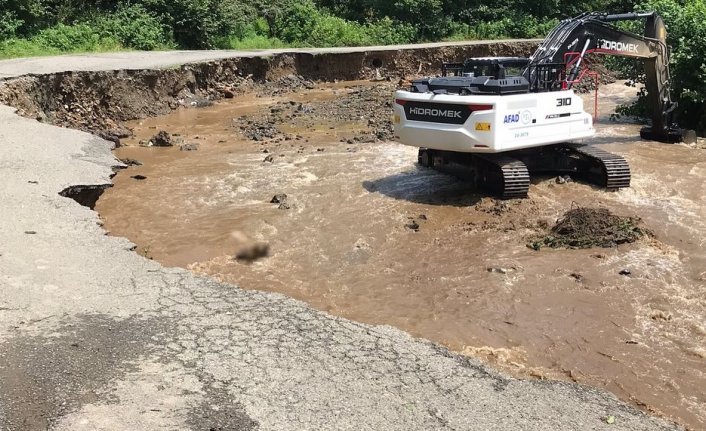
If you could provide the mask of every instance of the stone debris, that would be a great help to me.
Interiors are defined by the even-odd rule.
[[[180,151],[196,151],[199,149],[200,145],[198,144],[183,144],[181,145],[180,146]]]
[[[150,140],[150,146],[163,147],[170,147],[174,145],[174,140],[170,134],[165,131],[160,131],[154,136]]]
[[[288,196],[285,194],[277,194],[271,199],[270,203],[277,204],[279,204],[278,209],[287,210],[287,209],[291,209],[291,205],[288,202]]]
[[[120,159],[120,161],[124,164],[128,166],[141,166],[144,164],[138,160],[129,158],[124,158],[126,159]]]
[[[569,175],[565,175],[563,176],[558,176],[555,181],[558,184],[565,184],[570,183],[573,181],[571,177]]]

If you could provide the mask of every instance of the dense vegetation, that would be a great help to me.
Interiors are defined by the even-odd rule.
[[[509,37],[543,37],[562,18],[573,16],[585,10],[616,12],[657,9],[669,26],[669,43],[674,47],[673,70],[675,93],[681,104],[683,117],[706,130],[706,61],[706,0],[542,0],[507,0],[492,4],[482,0],[96,0],[0,0],[0,57],[8,57],[68,52],[131,49],[147,50],[181,48],[233,48],[238,49],[295,46],[333,46],[389,44],[439,40],[490,39]]]
[[[543,36],[561,18],[572,16],[588,8],[609,11],[632,9],[632,3],[621,0],[546,0],[541,2],[525,0],[508,0],[492,5],[479,0],[144,0],[0,0],[0,42],[5,56],[27,50],[31,52],[126,48],[134,49],[181,48],[227,48],[283,46],[334,46],[414,42],[454,38],[466,39]]]

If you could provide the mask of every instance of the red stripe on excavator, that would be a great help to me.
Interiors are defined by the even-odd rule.
[[[409,101],[401,99],[396,99],[395,102],[397,104],[403,106]]]
[[[481,111],[492,110],[494,107],[494,105],[480,104],[470,104],[472,105],[468,105],[472,112]]]

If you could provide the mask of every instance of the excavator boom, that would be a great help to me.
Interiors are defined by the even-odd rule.
[[[642,138],[667,142],[677,142],[682,140],[682,131],[674,125],[674,112],[677,104],[671,100],[670,90],[671,86],[669,68],[669,50],[666,44],[666,28],[660,16],[653,12],[647,13],[604,14],[604,13],[584,13],[575,18],[562,21],[547,37],[532,56],[525,71],[525,75],[531,84],[531,91],[556,90],[558,84],[565,88],[570,88],[577,77],[584,57],[589,54],[601,54],[635,58],[644,60],[648,109],[651,113],[652,126],[641,131]],[[547,75],[543,72],[547,66],[564,65],[568,68],[564,82],[552,81],[554,89],[541,78]],[[610,23],[627,20],[644,20],[644,35],[638,35],[614,26]]]

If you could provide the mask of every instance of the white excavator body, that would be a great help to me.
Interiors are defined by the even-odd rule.
[[[401,143],[420,148],[466,153],[497,153],[569,142],[577,142],[595,135],[592,115],[584,111],[583,99],[572,90],[506,95],[472,95],[423,93],[400,90],[394,94],[394,126]]]

